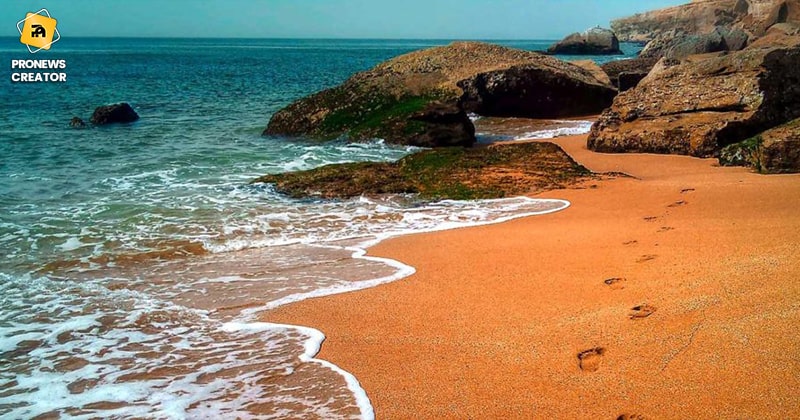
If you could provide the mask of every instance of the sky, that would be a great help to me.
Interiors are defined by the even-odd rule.
[[[298,38],[425,38],[448,39],[556,39],[597,25],[608,27],[610,20],[640,12],[686,3],[690,0],[396,0],[390,1],[374,0],[171,0],[0,0],[0,36],[18,36],[16,22],[24,18],[26,13],[46,8],[57,21],[61,36],[121,37]]]

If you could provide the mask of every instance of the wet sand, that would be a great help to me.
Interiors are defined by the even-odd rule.
[[[328,335],[320,356],[355,374],[366,390],[379,418],[580,418],[615,419],[623,415],[652,419],[716,418],[792,418],[800,411],[800,175],[760,176],[745,169],[714,167],[715,161],[675,156],[594,154],[585,149],[585,135],[554,140],[578,161],[596,172],[615,171],[632,175],[588,183],[581,188],[548,192],[540,197],[570,200],[573,206],[562,212],[489,226],[395,238],[369,250],[371,254],[400,260],[417,268],[417,274],[398,282],[358,292],[306,301],[278,309],[264,316],[267,321],[313,326]]]

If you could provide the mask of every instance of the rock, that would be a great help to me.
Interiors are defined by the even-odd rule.
[[[637,87],[618,95],[610,109],[606,110],[592,128],[587,145],[592,150],[603,152],[645,152],[685,154],[702,157],[716,156],[722,147],[741,141],[800,116],[800,47],[748,48],[742,51],[685,63],[651,72]]]
[[[716,30],[721,34],[724,42],[724,50],[731,51],[738,51],[743,49],[749,44],[749,35],[741,29],[733,28],[718,27]]]
[[[761,173],[800,173],[800,118],[788,123],[766,131],[742,142],[730,145],[722,149],[719,160],[722,166],[751,166]]]
[[[649,42],[662,35],[667,35],[679,33],[692,34],[699,34],[710,33],[716,26],[731,26],[742,19],[750,13],[749,4],[744,0],[709,0],[705,1],[694,1],[688,4],[656,10],[612,21],[611,28],[623,42]]]
[[[733,31],[726,39],[728,50],[738,50],[742,48],[743,36],[747,36],[750,43],[762,36],[773,26],[780,23],[800,21],[800,0],[699,0],[684,5],[662,9],[612,21],[611,27],[621,41],[651,42],[657,40],[662,43],[666,42],[680,34],[693,35],[708,34],[720,27]]]
[[[80,118],[76,116],[71,119],[70,123],[70,127],[75,128],[85,128],[86,126],[85,122]]]
[[[672,32],[660,35],[648,44],[640,53],[640,57],[649,58],[659,58],[663,57],[680,61],[691,55],[723,51],[737,51],[745,48],[749,40],[749,36],[744,32],[738,29],[718,27],[711,32],[702,34],[692,34],[681,32]]]
[[[559,60],[537,53],[477,42],[458,42],[445,46],[413,52],[382,63],[370,70],[354,75],[341,85],[299,100],[274,114],[263,135],[301,136],[325,140],[343,136],[352,141],[381,138],[390,143],[443,145],[464,144],[463,135],[471,131],[471,123],[460,117],[447,119],[445,127],[440,126],[441,117],[421,117],[429,105],[455,103],[461,94],[456,82],[479,73],[524,64],[543,67],[563,66]],[[457,140],[446,139],[444,133],[453,129],[456,119],[464,123],[457,131]]]
[[[547,51],[550,54],[579,55],[613,55],[624,54],[619,48],[619,41],[613,31],[599,27],[595,27],[580,33],[574,33],[568,36],[561,41],[549,47]]]
[[[478,74],[471,78],[462,81],[458,84],[464,91],[461,102],[465,110],[485,116],[500,117],[548,118],[555,118],[590,115],[597,114],[610,105],[617,92],[612,86],[600,83],[592,74],[585,70],[565,62],[556,62],[551,65],[521,65],[499,70]]]
[[[315,197],[328,198],[350,198],[364,195],[397,194],[415,193],[422,199],[478,199],[514,196],[565,187],[592,175],[589,171],[576,163],[556,145],[551,143],[518,143],[474,148],[443,148],[424,151],[406,157],[394,163],[354,163],[331,165],[306,171],[264,176],[252,182],[274,184],[277,191],[295,198]]]
[[[623,72],[618,75],[618,80],[617,85],[620,92],[626,91],[636,87],[647,75],[647,73],[629,72]]]
[[[604,85],[614,85],[608,74],[604,71],[602,67],[592,60],[578,60],[576,61],[570,61],[570,63],[583,69],[587,71],[599,82]]]
[[[417,122],[423,125],[418,134],[408,139],[407,144],[419,147],[440,147],[457,146],[468,147],[475,143],[475,128],[467,114],[456,102],[442,103],[435,102],[430,104],[423,110],[409,116],[410,124]]]
[[[96,125],[103,125],[115,123],[130,123],[138,120],[139,116],[128,103],[120,103],[118,104],[103,106],[96,108],[91,118],[91,122]]]
[[[650,72],[654,65],[658,62],[658,58],[650,58],[636,57],[638,58],[611,61],[603,64],[600,68],[607,74],[613,85],[621,91],[626,89],[620,89],[619,78],[620,74],[626,73],[626,83],[630,83],[641,74],[641,78],[645,77]]]

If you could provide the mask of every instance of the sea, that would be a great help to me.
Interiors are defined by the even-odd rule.
[[[263,312],[301,300],[372,287],[412,275],[414,268],[400,261],[366,256],[368,247],[393,236],[495,223],[562,210],[570,203],[521,197],[499,200],[422,202],[412,196],[370,197],[335,201],[293,200],[276,193],[271,185],[249,184],[256,176],[344,162],[393,161],[419,149],[385,144],[381,139],[354,144],[261,136],[272,114],[296,99],[336,84],[389,58],[415,50],[450,43],[443,40],[107,39],[66,37],[34,57],[14,38],[0,38],[0,263],[0,418],[92,419],[97,418],[211,419],[228,418],[374,418],[369,396],[356,377],[329,362],[315,358],[326,336],[311,326],[277,325],[258,321]],[[11,83],[11,59],[65,59],[67,83]],[[142,118],[133,124],[75,129],[68,125],[74,115],[87,121],[97,105],[129,102]],[[586,132],[588,122],[554,122],[545,128],[513,131],[478,130],[483,142]],[[553,41],[494,41],[506,46],[543,51]],[[634,56],[639,47],[623,44],[627,57]],[[600,62],[624,57],[590,57]]]

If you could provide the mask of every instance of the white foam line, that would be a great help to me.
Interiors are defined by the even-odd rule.
[[[268,303],[262,307],[250,309],[241,313],[242,322],[254,317],[259,313],[304,300],[363,290],[399,280],[410,276],[417,272],[415,268],[396,260],[366,255],[368,249],[389,238],[418,233],[428,233],[463,228],[497,224],[526,217],[550,214],[567,209],[572,204],[566,200],[550,199],[534,199],[527,197],[518,197],[518,199],[562,204],[557,208],[536,212],[522,213],[487,221],[464,224],[443,224],[437,227],[421,230],[400,231],[378,236],[352,247],[344,247],[318,244],[312,246],[353,251],[351,258],[383,263],[398,270],[395,274],[372,280],[355,282],[349,287],[335,286],[319,289],[311,292],[294,294]],[[343,376],[349,389],[354,395],[361,412],[362,419],[371,420],[375,418],[374,410],[367,394],[354,375],[328,361],[316,358],[326,337],[322,332],[311,327],[252,322],[246,324],[234,323],[225,324],[232,328],[270,328],[293,329],[309,337],[304,346],[305,352],[301,360],[319,364],[336,372]],[[501,202],[509,199],[495,199],[482,202]],[[450,200],[442,202],[453,202]]]

